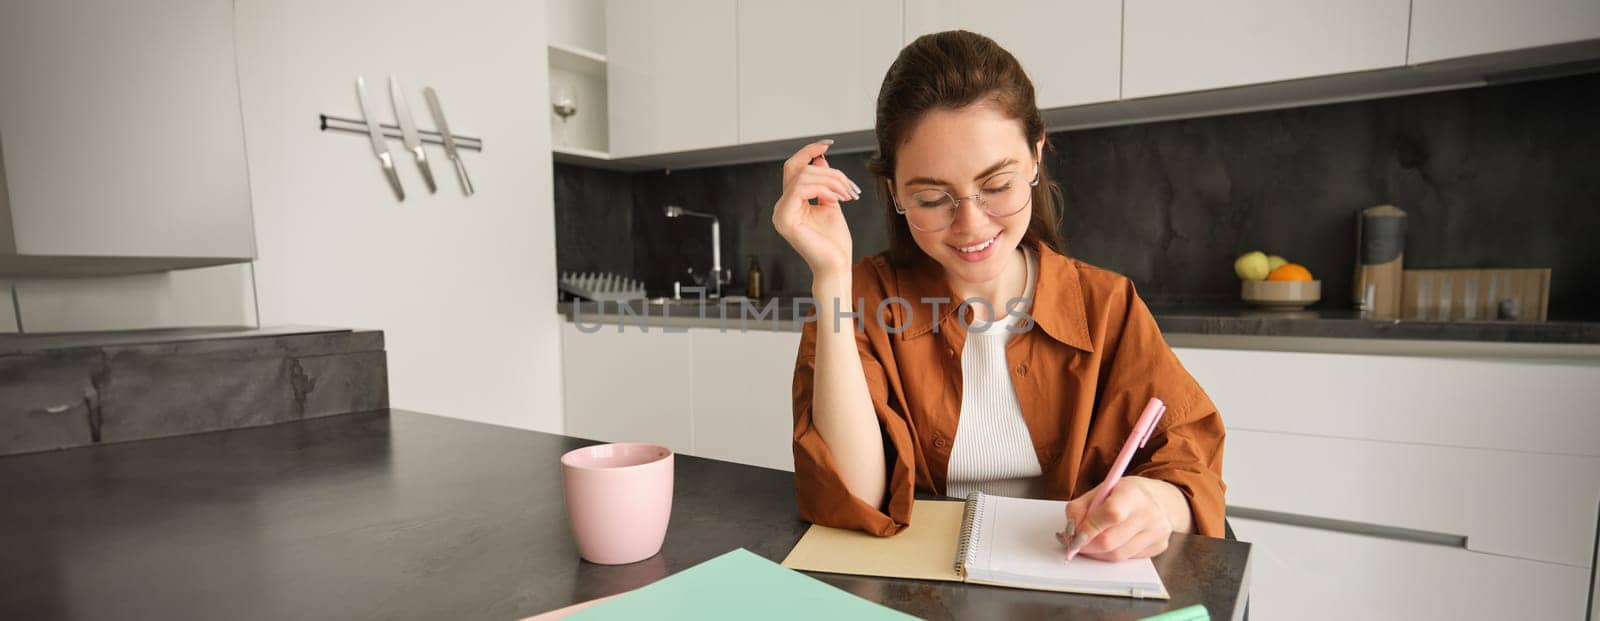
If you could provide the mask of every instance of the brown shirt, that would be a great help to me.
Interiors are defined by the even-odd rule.
[[[1126,474],[1163,480],[1177,486],[1189,501],[1196,533],[1217,537],[1223,536],[1224,490],[1221,473],[1225,429],[1214,404],[1167,346],[1152,316],[1126,277],[1062,256],[1041,243],[1039,272],[1028,332],[1014,335],[1005,348],[1011,379],[1040,465],[1048,497],[1067,501],[1102,482],[1149,397],[1160,397],[1169,407],[1150,442],[1136,454]],[[889,536],[910,524],[914,491],[942,494],[962,401],[961,354],[967,336],[955,302],[927,300],[954,297],[938,265],[929,259],[914,268],[896,268],[882,254],[859,262],[853,269],[853,294],[859,299],[856,340],[872,401],[884,438],[888,479],[884,507],[870,507],[849,493],[836,471],[833,456],[811,421],[817,328],[833,329],[832,303],[803,329],[793,384],[795,477],[801,518],[813,523]],[[889,297],[907,301],[884,304],[880,324],[873,313]]]

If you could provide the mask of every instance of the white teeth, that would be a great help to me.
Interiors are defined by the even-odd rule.
[[[994,242],[996,238],[990,238],[990,239],[982,243],[967,247],[958,247],[958,250],[965,253],[974,253],[979,252],[987,248]]]

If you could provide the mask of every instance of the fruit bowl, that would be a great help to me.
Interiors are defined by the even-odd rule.
[[[1297,281],[1243,280],[1242,285],[1241,296],[1244,301],[1255,306],[1278,310],[1300,310],[1320,300],[1320,280]]]

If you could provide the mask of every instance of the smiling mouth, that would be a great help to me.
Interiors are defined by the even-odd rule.
[[[966,246],[954,246],[958,251],[969,254],[979,252],[984,250],[998,241],[1000,233],[997,233],[996,235],[984,241],[974,244]]]

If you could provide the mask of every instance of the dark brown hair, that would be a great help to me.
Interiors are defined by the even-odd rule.
[[[892,186],[898,148],[908,140],[910,130],[927,112],[944,109],[955,110],[979,103],[991,103],[1003,114],[1020,122],[1031,149],[1045,134],[1032,83],[1015,57],[988,37],[960,29],[920,36],[901,51],[886,73],[876,104],[876,134],[879,152],[867,162],[868,169],[877,179],[876,185],[886,213],[891,261],[907,265],[925,256],[915,242],[905,218],[895,212],[893,198],[885,187],[886,180]],[[1032,153],[1040,162],[1040,183],[1033,188],[1031,219],[1023,243],[1042,241],[1057,251],[1065,252],[1058,228],[1062,198],[1060,189],[1043,166],[1042,153]]]

